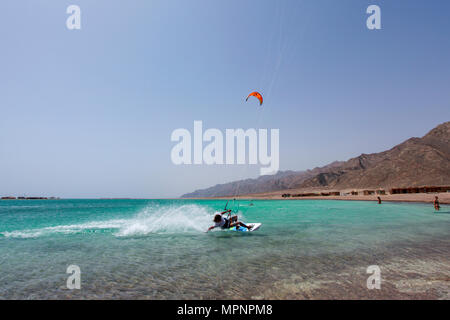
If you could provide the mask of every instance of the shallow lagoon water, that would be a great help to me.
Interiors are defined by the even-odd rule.
[[[434,298],[447,299],[450,276],[450,208],[445,206],[436,214],[431,204],[395,203],[382,203],[359,201],[313,200],[257,200],[252,207],[249,201],[238,201],[233,207],[244,222],[262,222],[261,230],[251,233],[216,231],[205,233],[215,213],[224,207],[226,201],[212,200],[56,200],[16,201],[0,201],[0,298],[39,299],[106,299],[252,299],[265,298],[270,299],[371,298]],[[366,285],[368,265],[379,265],[382,272],[382,290],[368,290]],[[66,289],[67,267],[74,264],[81,268],[81,290]]]

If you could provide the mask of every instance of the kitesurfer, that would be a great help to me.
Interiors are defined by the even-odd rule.
[[[222,211],[220,214],[216,214],[214,217],[213,222],[215,222],[215,225],[208,228],[207,232],[217,227],[219,227],[222,229],[229,229],[229,228],[241,226],[248,229],[250,231],[252,226],[248,226],[243,223],[239,221],[237,216],[232,216],[228,218],[223,218],[223,214],[229,213],[228,214],[232,213],[230,209]]]

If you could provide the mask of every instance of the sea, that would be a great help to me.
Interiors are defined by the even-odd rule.
[[[222,200],[193,200],[64,199],[60,200],[0,200],[0,299],[450,299],[450,206],[442,205],[441,211],[435,211],[432,204],[364,201],[318,200],[230,200],[227,206],[242,222],[262,222],[261,228],[253,232],[238,232],[221,229],[206,233],[215,214],[223,210],[228,201]],[[74,274],[70,266],[78,266],[79,289],[71,287]]]

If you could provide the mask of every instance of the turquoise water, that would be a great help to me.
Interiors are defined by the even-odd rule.
[[[216,231],[205,233],[215,213],[224,207],[226,201],[212,200],[53,200],[19,201],[0,201],[0,298],[41,299],[91,298],[196,299],[247,298],[371,298],[365,286],[365,268],[373,263],[388,271],[385,290],[372,297],[416,297],[422,294],[434,298],[446,298],[445,287],[449,284],[450,207],[444,205],[439,213],[435,213],[431,204],[384,203],[380,206],[375,202],[319,200],[279,200],[263,201],[238,201],[234,207],[243,222],[262,222],[261,230],[251,233]],[[69,265],[78,265],[81,270],[81,290],[66,289],[66,270]],[[407,291],[404,287],[407,280],[412,278],[420,289]],[[422,285],[431,281],[433,288],[425,290]]]

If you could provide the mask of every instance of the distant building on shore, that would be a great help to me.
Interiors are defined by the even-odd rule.
[[[435,193],[450,192],[450,186],[425,186],[421,187],[414,187],[398,188],[394,188],[390,189],[390,193],[393,194],[400,194],[421,193]]]
[[[380,188],[378,189],[372,189],[345,191],[332,191],[310,192],[294,194],[286,193],[282,194],[282,198],[295,197],[299,197],[330,196],[346,196],[353,195],[351,196],[364,195],[366,196],[371,195],[384,195],[388,194],[385,189]],[[393,195],[400,194],[429,193],[439,193],[450,192],[450,186],[424,186],[422,187],[414,187],[392,188],[389,190],[389,194]]]

